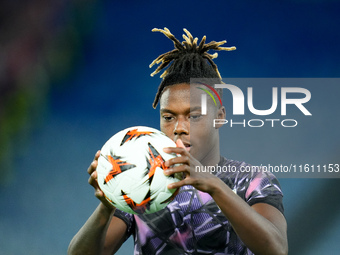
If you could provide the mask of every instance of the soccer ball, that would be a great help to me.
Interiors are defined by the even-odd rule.
[[[97,171],[98,175],[97,181],[107,200],[115,207],[123,211],[134,214],[149,214],[161,210],[173,200],[179,189],[168,189],[166,185],[179,181],[174,175],[170,176],[166,176],[163,172],[166,168],[163,162],[177,156],[163,152],[163,147],[176,147],[176,144],[162,132],[158,130],[148,127],[138,126],[125,129],[112,136],[103,146],[98,161]]]

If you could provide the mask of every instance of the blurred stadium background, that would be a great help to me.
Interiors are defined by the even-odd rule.
[[[98,203],[91,188],[87,183],[88,176],[86,170],[96,152],[111,135],[124,128],[134,125],[145,125],[159,128],[159,114],[151,106],[160,79],[148,76],[152,71],[148,67],[152,60],[162,53],[171,49],[172,43],[162,35],[151,33],[151,28],[167,26],[179,39],[185,26],[197,38],[207,34],[207,41],[228,39],[227,46],[238,46],[235,52],[221,53],[216,62],[223,77],[297,77],[330,78],[340,77],[340,49],[339,45],[340,5],[338,1],[305,1],[301,0],[273,1],[214,2],[198,1],[194,4],[176,0],[162,3],[158,1],[133,1],[129,3],[104,0],[66,0],[56,1],[46,0],[10,1],[0,2],[0,254],[47,254],[54,255],[65,254],[70,240],[90,215]],[[226,145],[222,146],[227,157],[252,163],[264,162],[301,163],[317,162],[339,163],[339,112],[338,91],[335,87],[331,96],[326,88],[314,90],[320,99],[320,112],[308,123],[309,127],[295,134],[285,133],[286,140],[280,134],[271,132],[267,135],[252,133],[239,144],[240,134],[227,135]],[[340,218],[340,178],[280,178],[285,197],[284,201],[288,226],[290,254],[339,254]],[[130,238],[117,254],[132,254],[132,242]],[[250,148],[256,143],[261,149]]]

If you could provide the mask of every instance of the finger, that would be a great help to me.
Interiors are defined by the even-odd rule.
[[[98,176],[97,171],[94,171],[91,175],[91,177],[97,181]]]
[[[92,173],[88,180],[88,183],[96,189],[100,188],[99,187],[97,180],[97,173],[96,171]]]
[[[92,172],[96,170],[98,162],[98,159],[100,155],[100,150],[98,150],[95,155],[93,160],[90,165],[87,171],[91,176]]]
[[[92,161],[87,171],[89,175],[90,173],[90,175],[96,170],[98,163],[98,162],[99,161],[96,160]]]
[[[104,194],[102,190],[100,189],[96,189],[95,192],[95,196],[99,199],[101,200],[104,196]]]
[[[96,171],[92,173],[88,181],[90,185],[94,187],[95,191],[95,196],[100,199],[104,197],[104,193],[103,192],[100,188],[97,180],[97,173]]]
[[[177,139],[175,143],[176,143],[177,147],[184,148],[185,150],[185,145],[183,143],[181,139]]]
[[[185,164],[190,165],[190,158],[188,156],[184,155],[185,156],[175,157],[168,160],[164,163],[166,167],[171,167],[172,165],[179,164]]]
[[[168,176],[176,173],[180,173],[182,172],[186,173],[186,177],[189,173],[190,175],[190,167],[187,165],[181,164],[183,165],[179,165],[172,168],[166,169],[164,172],[164,174]]]
[[[169,154],[173,153],[183,155],[187,155],[188,153],[186,149],[185,148],[177,147],[165,147],[164,149],[163,147],[163,151],[166,153],[170,153]]]
[[[100,156],[100,152],[102,151],[98,150],[95,155],[94,160],[98,160],[99,156]]]
[[[186,185],[189,185],[189,182],[187,178],[184,179],[180,181],[169,184],[167,186],[168,189],[176,189]]]

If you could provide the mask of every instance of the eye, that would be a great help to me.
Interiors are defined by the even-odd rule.
[[[203,116],[200,114],[190,114],[189,118],[192,120],[197,120]]]
[[[173,116],[169,115],[163,115],[162,117],[164,121],[169,122],[173,120],[175,118]]]

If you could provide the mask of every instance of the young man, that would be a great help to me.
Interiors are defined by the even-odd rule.
[[[175,49],[158,57],[153,63],[161,63],[154,74],[171,64],[162,75],[163,79],[158,90],[153,106],[156,107],[160,102],[160,122],[161,130],[178,144],[176,148],[164,148],[165,152],[178,154],[179,156],[164,163],[170,168],[163,174],[184,173],[185,179],[171,185],[167,188],[180,188],[180,192],[165,209],[150,215],[131,215],[114,208],[108,204],[98,186],[96,169],[99,151],[88,169],[90,176],[89,182],[95,189],[95,195],[102,201],[94,212],[72,240],[69,247],[69,254],[113,254],[130,235],[134,234],[135,254],[287,254],[288,249],[286,229],[286,221],[283,215],[282,196],[278,181],[273,175],[260,172],[245,173],[239,170],[247,163],[230,160],[220,156],[219,141],[219,126],[214,127],[212,123],[214,118],[225,119],[225,108],[221,105],[215,105],[212,99],[207,101],[207,115],[201,115],[200,89],[206,86],[201,84],[190,84],[190,78],[221,78],[216,66],[212,60],[216,55],[207,54],[208,50],[233,50],[234,47],[228,48],[220,47],[225,41],[205,44],[205,36],[199,45],[186,29],[185,41],[181,43],[165,28],[164,30],[154,29],[163,33],[174,42]],[[212,172],[203,171],[204,166],[218,166],[236,169],[238,171]]]

